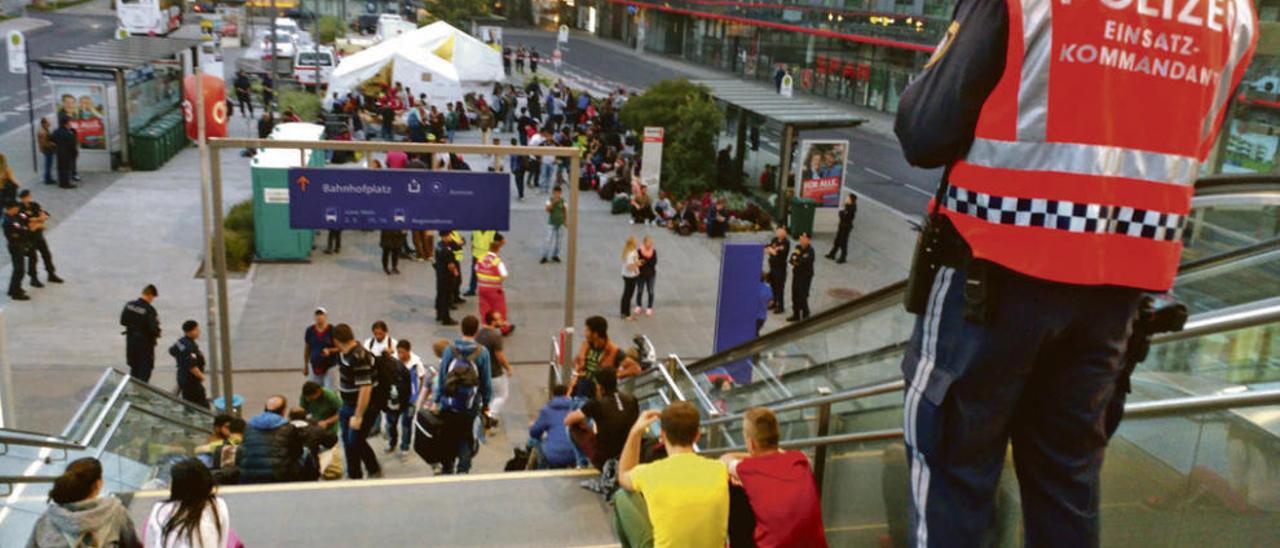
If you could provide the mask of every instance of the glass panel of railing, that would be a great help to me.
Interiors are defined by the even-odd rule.
[[[796,395],[813,393],[805,381],[787,381],[797,372],[882,348],[887,345],[908,339],[915,317],[906,313],[895,298],[882,307],[832,328],[781,344],[758,354],[755,361],[758,365],[766,368]],[[888,377],[874,379],[868,382],[883,381]],[[901,374],[890,370],[887,375]],[[792,382],[799,383],[792,389]]]
[[[1274,297],[1280,292],[1280,245],[1277,248],[1179,275],[1172,292],[1180,302],[1186,304],[1191,314],[1212,311],[1228,307],[1255,302]]]
[[[1274,406],[1157,417],[1131,417],[1124,422],[1108,449],[1102,473],[1101,530],[1102,546],[1271,546],[1280,533],[1280,454],[1274,418],[1280,409]],[[829,445],[823,466],[822,503],[828,541],[832,546],[904,546],[910,500],[905,445],[899,440]],[[1011,460],[1006,466],[997,487],[993,514],[985,546],[1022,546],[1020,495]]]
[[[1245,385],[1280,380],[1280,322],[1226,331],[1194,338],[1154,345],[1147,360],[1139,366],[1139,371],[1163,374],[1167,381],[1191,386],[1193,381],[1185,378],[1209,379],[1231,384]]]
[[[179,399],[174,395],[164,392],[152,385],[136,381],[132,381],[123,394],[125,400],[131,402],[133,406],[140,407],[184,424],[206,428],[211,426],[213,416],[207,408],[199,408]]]
[[[1224,195],[1196,197],[1184,234],[1184,247],[1182,262],[1196,260],[1243,247],[1280,236],[1280,197],[1268,195],[1250,195],[1238,197]]]
[[[23,483],[0,487],[0,493],[9,493],[0,498],[0,546],[13,547],[26,546],[36,522],[46,509],[48,504],[47,499],[52,483]]]
[[[84,438],[107,410],[106,407],[112,395],[124,379],[125,375],[113,369],[108,369],[100,380],[101,381],[89,395],[78,412],[63,431],[63,438],[74,441],[85,441]]]
[[[176,421],[142,408],[130,406],[113,428],[102,457],[105,478],[112,490],[123,491],[138,489],[162,488],[167,485],[171,465],[185,458],[195,456],[195,448],[206,443],[209,433],[208,428],[199,428]]]

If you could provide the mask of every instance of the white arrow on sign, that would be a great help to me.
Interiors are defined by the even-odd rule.
[[[13,30],[8,33],[6,41],[8,64],[10,73],[17,74],[27,74],[27,57],[25,37],[21,31]]]

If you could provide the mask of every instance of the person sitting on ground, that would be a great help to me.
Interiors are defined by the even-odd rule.
[[[196,547],[207,548],[234,546],[229,513],[226,502],[215,494],[216,481],[208,469],[196,459],[186,459],[173,465],[171,472],[170,494],[168,499],[154,504],[146,521],[145,535],[147,548],[187,548]]]
[[[557,384],[552,388],[550,401],[541,409],[536,420],[529,430],[529,440],[528,445],[531,451],[536,451],[536,469],[570,468],[575,464],[575,452],[565,424],[567,416],[573,407],[573,403],[568,397],[568,388],[561,384]]]
[[[244,420],[228,414],[215,415],[213,430],[206,444],[196,447],[195,454],[211,470],[219,484],[234,484],[239,483],[239,472],[235,465],[238,448],[243,439],[246,425]]]
[[[103,486],[101,463],[95,458],[85,457],[71,462],[54,482],[47,496],[50,504],[36,522],[27,544],[27,548],[51,548],[91,546],[110,546],[122,548],[140,548],[141,543],[128,512],[120,500],[112,496],[98,498]]]
[[[248,420],[245,438],[237,453],[237,465],[241,473],[241,483],[248,484],[296,481],[300,479],[303,448],[303,434],[285,417],[288,410],[286,397],[274,394],[267,401],[262,413]]]
[[[603,470],[608,462],[619,457],[626,441],[627,434],[639,415],[638,403],[634,396],[618,391],[615,370],[605,368],[596,375],[596,395],[579,409],[571,412],[565,417],[564,422],[576,444],[585,454],[596,469]],[[590,425],[594,425],[593,432]]]
[[[747,410],[743,418],[743,434],[748,452],[724,454],[720,459],[727,467],[733,484],[729,530],[732,545],[826,547],[820,499],[808,460],[803,452],[793,450],[785,451],[779,448],[780,433],[777,417],[768,408],[757,407]]]
[[[675,218],[676,212],[673,206],[668,193],[664,191],[659,193],[659,199],[654,206],[654,211],[656,219],[659,223],[665,226],[669,226],[669,223]]]
[[[691,200],[686,200],[681,203],[680,209],[673,223],[673,227],[679,235],[686,236],[698,231],[699,227],[698,215]]]
[[[632,213],[632,224],[644,224],[652,221],[656,218],[652,205],[652,201],[647,192],[647,184],[639,184],[638,192],[634,193],[631,199]]]
[[[317,383],[308,380],[303,386],[300,401],[301,407],[306,413],[306,418],[317,423],[321,427],[337,435],[339,431],[339,411],[342,405],[341,397],[335,392],[323,387]]]
[[[317,421],[309,420],[307,412],[301,406],[290,409],[288,417],[291,425],[295,427],[301,435],[304,451],[301,460],[302,464],[299,479],[303,481],[313,481],[319,479],[321,471],[320,462],[320,454],[336,446],[338,438],[336,434],[321,426]]]
[[[699,437],[700,419],[698,410],[689,402],[678,401],[669,405],[660,413],[654,410],[644,411],[631,429],[619,460],[619,483],[623,489],[614,494],[616,529],[624,546],[720,548],[725,545],[729,511],[729,475],[724,463],[696,455],[693,448]],[[654,422],[660,421],[660,437],[668,454],[666,458],[646,464],[639,464],[643,436]]]

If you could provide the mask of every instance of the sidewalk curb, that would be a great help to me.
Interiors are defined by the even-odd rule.
[[[24,16],[0,22],[0,33],[6,34],[11,31],[16,30],[26,33],[35,30],[50,26],[54,23],[49,21],[32,17]]]

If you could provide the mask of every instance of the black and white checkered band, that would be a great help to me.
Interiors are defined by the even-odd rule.
[[[1025,227],[1040,227],[1079,233],[1114,234],[1163,241],[1176,241],[1181,239],[1185,221],[1184,215],[1126,207],[1034,198],[1020,198],[996,196],[969,190],[952,185],[948,190],[944,205],[948,209],[993,223]]]

